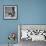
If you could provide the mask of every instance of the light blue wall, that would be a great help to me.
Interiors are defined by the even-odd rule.
[[[17,5],[18,4],[18,0],[0,0],[0,44],[4,43],[2,44],[8,43],[8,34],[11,32],[16,32],[16,35],[18,33],[17,26],[17,25],[19,21],[19,17],[18,20],[4,20],[3,17],[3,5]],[[17,38],[15,42],[17,43]]]
[[[20,17],[20,22],[26,24],[46,24],[46,0],[21,0],[21,5],[20,3],[21,7],[21,17],[20,15],[21,19]]]
[[[8,41],[7,37],[10,31],[11,32],[18,32],[17,28],[17,24],[46,24],[46,0],[0,0],[0,44],[3,43],[8,43]],[[3,20],[3,5],[18,5],[18,20]],[[16,41],[17,43],[17,40]]]

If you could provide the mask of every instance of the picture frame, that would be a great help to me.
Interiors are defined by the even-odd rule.
[[[31,41],[46,41],[46,24],[20,24],[18,25],[18,37],[19,39],[18,39],[19,42],[21,42],[22,40],[26,40],[27,41],[27,40],[31,40]],[[26,36],[29,36],[25,39],[25,37],[24,37],[25,35],[23,35],[25,33],[23,32],[23,34],[21,33],[22,31],[27,31],[28,30],[27,34],[26,34]],[[29,34],[27,35],[27,34]],[[32,36],[34,36],[32,37]],[[38,37],[40,37],[38,38]],[[35,31],[36,31],[36,32]],[[33,33],[32,33],[33,32]],[[39,35],[39,36],[38,35]],[[37,36],[37,37],[36,37]],[[21,39],[22,38],[22,39]]]
[[[17,9],[17,5],[4,5],[3,8],[3,19],[7,19],[14,20],[18,18],[17,11],[18,13]]]

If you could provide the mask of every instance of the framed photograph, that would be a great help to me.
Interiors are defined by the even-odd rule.
[[[15,5],[4,5],[4,14],[3,18],[6,19],[17,19],[17,6]]]
[[[22,41],[26,41],[24,40],[28,41],[26,40],[37,41],[46,41],[46,25],[42,24],[44,25],[40,24],[42,25],[36,24],[19,24],[18,27],[18,39],[19,37],[18,41],[22,43]]]

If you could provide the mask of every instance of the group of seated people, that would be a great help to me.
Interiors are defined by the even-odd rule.
[[[28,30],[21,30],[21,39],[25,39],[23,38],[27,39],[25,40],[32,39],[32,41],[35,40],[46,40],[46,31],[45,30],[35,29],[37,30],[32,30],[26,29]]]

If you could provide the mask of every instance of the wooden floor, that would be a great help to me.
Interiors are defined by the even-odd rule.
[[[12,45],[15,46],[46,46],[46,42],[41,41],[37,41],[33,42],[31,40],[25,41],[27,40],[21,40],[19,44]],[[8,44],[0,44],[0,46],[8,46]],[[11,46],[11,45],[10,44],[10,46]]]
[[[46,46],[46,42],[42,41],[36,41],[32,42],[31,40],[25,41],[27,40],[22,40],[21,39],[20,44],[19,46]]]

